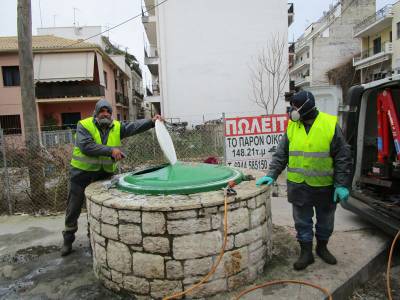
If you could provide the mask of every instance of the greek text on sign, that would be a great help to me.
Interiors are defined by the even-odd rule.
[[[286,113],[278,115],[258,116],[253,117],[225,118],[225,133],[226,155],[226,161],[228,165],[236,167],[266,170],[271,159],[272,153],[276,151],[276,148],[286,129],[288,120]]]

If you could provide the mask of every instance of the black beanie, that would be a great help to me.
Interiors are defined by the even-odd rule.
[[[315,107],[315,99],[312,93],[307,91],[300,91],[291,98],[290,104],[298,108],[302,107],[300,111],[300,115],[302,120],[309,120],[314,119],[318,115],[318,111]],[[309,99],[308,101],[306,100]]]

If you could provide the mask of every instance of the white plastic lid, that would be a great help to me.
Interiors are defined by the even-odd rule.
[[[177,162],[177,158],[174,146],[170,135],[165,126],[163,122],[156,120],[155,125],[155,129],[157,138],[160,146],[166,158],[167,158],[171,165],[173,165]]]

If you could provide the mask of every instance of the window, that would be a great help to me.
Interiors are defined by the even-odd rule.
[[[105,84],[105,85],[106,90],[108,86],[107,77],[107,72],[105,71],[103,71],[104,80]]]
[[[400,23],[399,21],[396,25],[397,31],[397,39],[400,39]]]
[[[307,58],[311,57],[310,56],[310,53],[308,51],[307,53]]]
[[[390,42],[392,42],[392,31],[390,31],[390,36],[389,39],[390,37]]]
[[[17,66],[3,66],[2,68],[3,82],[4,86],[19,86],[20,84],[20,80],[19,67]]]
[[[381,52],[382,51],[381,46],[381,37],[374,39],[373,42],[373,54],[376,54]]]
[[[0,116],[0,126],[3,130],[4,135],[11,134],[20,134],[22,133],[20,115],[4,115]]]
[[[117,120],[120,121],[121,121],[121,116],[118,112],[117,116]]]

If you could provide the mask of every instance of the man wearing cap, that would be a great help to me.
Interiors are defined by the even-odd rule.
[[[257,185],[265,184],[270,185],[275,182],[280,173],[287,167],[287,183],[288,201],[292,204],[294,221],[297,234],[297,239],[301,248],[300,256],[293,266],[295,270],[302,270],[315,261],[312,250],[314,233],[313,228],[314,208],[316,216],[315,233],[317,242],[316,253],[328,264],[336,264],[337,260],[327,248],[328,241],[334,229],[334,218],[337,202],[342,201],[347,201],[349,194],[349,187],[351,179],[351,166],[352,162],[350,149],[337,122],[337,117],[318,111],[315,106],[315,100],[312,92],[302,91],[294,95],[290,103],[291,107],[289,114],[290,119],[286,132],[282,138],[269,166],[267,175],[257,180]]]
[[[72,244],[75,239],[75,233],[78,228],[78,220],[84,200],[84,192],[86,187],[91,183],[98,180],[103,180],[111,177],[116,170],[116,162],[124,158],[124,154],[120,149],[122,139],[147,130],[154,127],[155,119],[163,120],[161,116],[157,115],[151,119],[145,119],[132,122],[120,122],[112,119],[112,108],[106,99],[100,99],[96,104],[93,116],[79,121],[77,127],[73,152],[71,162],[71,168],[70,187],[68,196],[65,220],[65,228],[62,233],[64,242],[61,251],[61,256],[66,256],[72,252]]]

